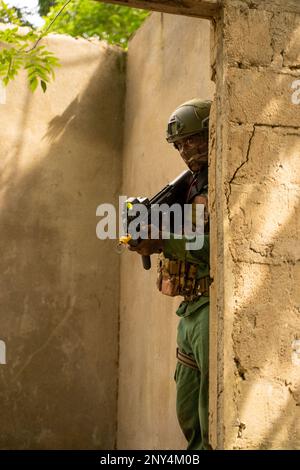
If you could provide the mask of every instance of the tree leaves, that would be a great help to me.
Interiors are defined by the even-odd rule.
[[[41,16],[46,15],[49,11],[50,7],[55,5],[55,0],[40,0],[38,1],[39,5],[39,12]]]
[[[126,49],[128,45],[128,41],[132,35],[148,15],[148,11],[141,10],[122,6],[102,3],[89,0],[73,0],[64,11],[57,19],[50,30],[60,33],[68,34],[75,37],[81,36],[85,38],[94,37],[104,40],[112,44],[117,44]],[[48,26],[65,2],[65,0],[57,0],[54,7],[50,9],[49,14],[44,17]],[[44,7],[48,0],[44,0],[39,4],[43,3]]]
[[[43,33],[34,30],[30,28],[20,28],[20,21],[17,14],[13,8],[9,8],[3,0],[0,0],[0,23],[4,23],[0,32],[0,40],[2,47],[0,50],[0,77],[6,87],[10,81],[13,80],[21,69],[25,69],[27,72],[29,88],[34,92],[40,83],[43,92],[46,92],[48,82],[54,77],[54,68],[60,65],[57,58],[43,46],[37,47],[38,42]]]
[[[43,46],[37,47],[40,39],[45,36],[51,24],[51,31],[88,38],[95,37],[113,44],[118,44],[126,49],[128,44],[128,40],[148,15],[147,11],[109,4],[105,4],[89,0],[73,0],[58,14],[62,8],[66,4],[66,0],[39,0],[41,12],[46,12],[50,9],[49,14],[45,17],[46,23],[40,31],[28,27],[20,28],[25,22],[20,16],[22,11],[15,8],[9,8],[4,1],[0,0],[0,21],[3,25],[0,33],[0,78],[5,86],[16,77],[19,71],[24,68],[27,72],[29,87],[33,92],[40,86],[45,93],[50,79],[55,77],[54,70],[59,64],[58,59]]]
[[[45,50],[45,46],[40,46],[35,49],[29,54],[26,56],[26,60],[23,67],[27,70],[29,85],[31,90],[34,92],[40,82],[42,90],[45,92],[47,88],[47,84],[50,80],[51,76],[54,80],[55,76],[54,71],[54,67],[59,66],[58,59],[49,51]]]

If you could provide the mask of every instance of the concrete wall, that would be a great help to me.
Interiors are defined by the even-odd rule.
[[[211,357],[212,375],[211,401],[212,413],[211,423],[212,441],[218,448],[283,449],[300,449],[300,362],[299,358],[300,312],[299,284],[300,262],[299,240],[300,192],[300,104],[292,101],[293,83],[300,78],[300,5],[295,1],[252,2],[248,9],[248,2],[226,1],[216,32],[215,56],[217,75],[217,95],[212,133],[212,162],[211,175],[216,185],[211,185],[212,249],[212,274],[214,278],[211,335],[212,353]]]
[[[209,38],[210,26],[209,21],[155,13],[144,24],[130,43],[128,54],[126,112],[124,139],[123,195],[153,195],[186,168],[177,151],[165,141],[166,124],[169,116],[178,104],[193,97],[212,98],[214,87],[210,79]],[[118,412],[118,449],[181,449],[187,446],[177,423],[175,401],[175,384],[173,378],[176,361],[175,357],[177,318],[175,312],[181,298],[171,299],[156,290],[156,256],[152,256],[152,271],[143,270],[140,256],[134,253],[127,252],[122,256],[121,269],[119,401]]]
[[[152,15],[131,42],[128,57],[126,112],[124,131],[123,175],[121,180],[121,160],[124,94],[123,55],[117,48],[60,37],[51,37],[49,45],[62,59],[63,66],[46,95],[31,95],[26,89],[24,76],[9,86],[6,105],[1,105],[1,196],[0,387],[2,431],[0,437],[0,448],[114,448],[116,436],[119,449],[185,448],[185,442],[178,427],[175,412],[175,385],[173,381],[177,319],[174,312],[180,300],[163,297],[155,288],[155,269],[143,272],[138,255],[125,252],[121,258],[121,287],[119,283],[119,257],[114,250],[114,243],[99,242],[95,236],[95,209],[100,202],[117,202],[117,195],[152,195],[185,168],[176,151],[164,141],[166,120],[176,105],[194,96],[212,97],[214,87],[210,80],[210,64],[216,81],[216,95],[211,120],[210,171],[211,248],[211,311],[210,432],[212,447],[231,449],[300,449],[299,382],[300,299],[299,208],[300,90],[300,6],[298,0],[227,0],[222,2],[209,58],[209,23],[204,20],[157,14]],[[117,415],[117,368],[118,346],[120,354]],[[188,7],[214,2],[189,0]],[[120,301],[120,332],[117,324]],[[176,5],[172,0],[158,2]]]
[[[0,336],[6,345],[6,365],[0,365],[0,448],[31,449],[60,448],[113,448],[115,444],[116,419],[119,283],[119,256],[114,250],[114,242],[100,242],[96,237],[96,207],[102,202],[115,202],[120,187],[121,169],[121,131],[124,94],[123,52],[100,43],[52,35],[47,41],[47,46],[60,58],[62,66],[57,72],[57,77],[45,95],[39,91],[33,95],[27,90],[26,77],[22,75],[8,87],[6,103],[0,106],[1,124],[0,265],[1,280],[0,299]]]

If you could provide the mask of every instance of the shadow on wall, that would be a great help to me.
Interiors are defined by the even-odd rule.
[[[234,68],[229,83],[232,121],[229,150],[233,153],[229,168],[237,167],[227,178],[227,202],[229,229],[234,234],[228,252],[234,267],[234,310],[233,339],[236,368],[235,402],[236,406],[236,434],[231,440],[237,448],[269,448],[297,449],[300,445],[300,396],[299,367],[292,363],[292,343],[300,334],[299,313],[300,309],[299,298],[300,263],[299,240],[300,193],[299,189],[300,175],[299,158],[300,144],[299,105],[292,104],[292,82],[299,78],[299,70],[270,69],[258,71],[249,67],[244,69]],[[282,49],[283,67],[290,67]],[[285,44],[286,50],[292,49],[293,43]],[[245,94],[246,83],[252,94]],[[254,107],[252,103],[260,103],[259,109]],[[224,381],[231,381],[229,376]]]
[[[50,120],[48,131],[42,135],[39,126],[46,113],[40,109],[48,106],[49,114],[55,115],[67,85],[77,86],[69,68],[65,77],[60,72],[55,84],[50,86],[47,97],[27,94],[21,108],[13,105],[12,111],[14,122],[20,116],[16,130],[17,136],[12,134],[9,118],[4,129],[1,181],[1,269],[2,285],[0,297],[1,319],[1,335],[8,347],[7,364],[0,368],[1,400],[0,418],[3,425],[0,441],[0,449],[50,449],[113,448],[115,444],[116,422],[118,301],[119,258],[115,251],[113,242],[100,242],[95,235],[97,205],[104,201],[114,203],[120,184],[121,135],[124,91],[123,54],[105,50],[103,59],[99,48],[99,65],[86,87],[61,114]],[[16,92],[25,87],[24,81],[17,83],[10,97],[13,103],[18,99]]]

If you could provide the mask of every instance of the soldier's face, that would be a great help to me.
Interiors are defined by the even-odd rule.
[[[181,156],[191,171],[196,172],[200,170],[205,165],[207,165],[208,159],[208,139],[207,135],[196,134],[179,140],[175,142],[174,146],[177,148]]]

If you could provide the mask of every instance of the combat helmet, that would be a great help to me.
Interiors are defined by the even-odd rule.
[[[171,115],[168,122],[166,139],[169,143],[173,143],[185,137],[195,134],[208,131],[209,121],[209,116],[211,104],[210,100],[193,99],[180,105]]]

